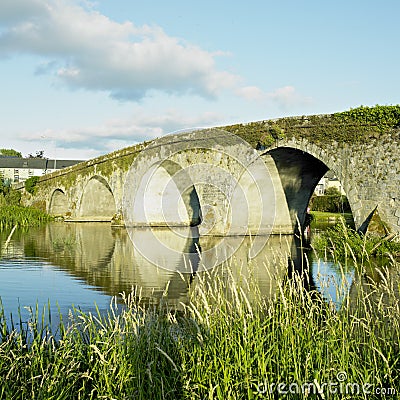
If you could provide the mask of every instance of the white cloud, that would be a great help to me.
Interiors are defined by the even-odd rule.
[[[235,92],[238,96],[251,101],[264,101],[271,102],[277,104],[281,108],[286,110],[299,105],[306,105],[312,103],[312,98],[304,96],[297,92],[293,86],[285,86],[277,89],[272,92],[267,92],[255,86],[247,86],[237,89]]]
[[[300,105],[305,105],[311,103],[312,99],[309,97],[303,96],[297,92],[293,86],[285,86],[277,89],[273,92],[267,94],[267,97],[278,104],[280,106],[285,109],[295,106]]]
[[[222,116],[216,113],[208,112],[194,116],[189,116],[181,114],[175,110],[170,110],[161,115],[156,116],[147,114],[140,108],[134,117],[127,120],[113,120],[107,121],[100,126],[95,126],[79,128],[59,130],[49,129],[43,131],[31,133],[26,133],[20,136],[21,140],[33,142],[38,146],[46,143],[54,148],[63,149],[63,153],[68,149],[75,149],[77,153],[82,154],[83,151],[95,155],[103,154],[147,140],[153,139],[162,135],[183,129],[194,128],[208,126],[213,126],[222,120]]]
[[[264,99],[266,97],[266,93],[265,93],[259,88],[255,86],[245,86],[247,87],[242,87],[236,90],[236,94],[241,97],[248,100],[254,100],[256,101]]]
[[[179,94],[192,93],[207,97],[216,96],[221,90],[234,86],[238,80],[237,76],[227,72],[217,70],[214,58],[222,54],[218,51],[213,53],[174,37],[168,36],[159,26],[146,26],[137,27],[130,22],[118,23],[94,10],[80,5],[76,1],[58,0],[0,0],[0,55],[10,56],[22,53],[34,54],[45,59],[44,68],[39,66],[38,73],[52,73],[57,80],[72,88],[81,88],[94,91],[107,91],[112,97],[122,100],[136,100],[146,95],[150,89]]]

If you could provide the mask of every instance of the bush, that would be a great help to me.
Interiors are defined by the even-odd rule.
[[[350,205],[346,196],[342,195],[324,195],[320,196],[313,196],[310,202],[310,207],[313,211],[317,211],[337,213],[342,213],[351,212]]]
[[[25,189],[28,193],[33,194],[35,191],[35,187],[38,181],[39,181],[39,177],[37,176],[32,176],[25,181],[25,186],[24,184]]]
[[[21,198],[21,194],[19,191],[12,189],[11,189],[5,194],[4,199],[6,204],[12,206],[19,205],[20,203]]]
[[[325,195],[333,196],[337,196],[341,195],[341,192],[337,189],[339,188],[332,186],[334,187],[329,187],[325,189],[324,194]]]

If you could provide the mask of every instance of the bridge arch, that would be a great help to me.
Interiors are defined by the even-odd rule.
[[[131,221],[125,221],[129,224],[144,226],[197,226],[201,221],[201,208],[199,198],[195,187],[192,182],[187,170],[183,168],[176,162],[168,159],[163,161],[158,161],[146,166],[139,174],[138,182],[134,190],[129,183],[125,187],[125,191],[130,192],[133,197],[133,211],[130,216]]]
[[[262,157],[272,159],[280,177],[280,181],[284,192],[292,223],[295,229],[297,225],[297,219],[303,227],[309,202],[320,179],[325,175],[327,171],[331,170],[341,183],[348,198],[350,206],[354,216],[354,210],[359,202],[356,191],[349,183],[345,161],[333,156],[332,154],[328,156],[325,151],[319,148],[315,145],[307,146],[303,142],[298,144],[291,142],[290,144],[286,143],[268,150],[262,153]]]
[[[69,209],[68,200],[67,196],[63,190],[59,188],[58,188],[53,191],[53,192],[51,196],[48,209],[48,213],[51,215],[58,216],[64,216],[68,213]]]
[[[111,188],[106,179],[99,175],[92,176],[85,186],[81,198],[78,213],[78,217],[82,219],[110,221],[116,213],[116,206],[114,196]]]

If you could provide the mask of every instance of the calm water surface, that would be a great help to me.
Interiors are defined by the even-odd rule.
[[[124,228],[111,228],[108,224],[94,223],[53,223],[42,227],[15,232],[7,248],[4,244],[9,232],[1,233],[0,294],[6,316],[17,316],[19,308],[23,321],[29,318],[29,308],[38,305],[39,310],[50,304],[52,314],[67,314],[73,305],[85,311],[107,310],[114,295],[120,297],[121,292],[131,292],[133,287],[142,287],[141,294],[145,301],[157,303],[166,291],[169,303],[177,307],[186,301],[190,285],[195,285],[202,270],[218,265],[219,261],[229,259],[233,276],[239,279],[249,274],[248,267],[249,263],[262,292],[268,297],[275,293],[277,279],[287,277],[289,264],[298,269],[306,262],[299,246],[291,236],[278,236],[249,238],[203,238],[189,237],[184,229],[178,237],[166,229],[138,229],[131,233],[132,241]],[[334,263],[314,259],[312,254],[308,252],[310,288],[317,288],[327,300],[339,305],[342,299],[349,291],[354,279],[354,272],[350,271],[343,274]],[[154,237],[173,249],[173,253],[160,250],[154,242]],[[164,263],[166,269],[155,265]],[[180,272],[194,270],[194,274]],[[289,257],[294,262],[288,263]]]

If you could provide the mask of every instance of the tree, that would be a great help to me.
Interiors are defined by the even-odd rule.
[[[31,152],[28,156],[30,158],[44,158],[44,150],[39,150],[41,151],[36,151],[36,154],[34,155],[33,156]]]
[[[332,186],[325,189],[325,190],[324,194],[328,196],[340,196],[341,194],[337,187]]]
[[[0,149],[0,154],[4,156],[19,157],[21,158],[22,157],[22,153],[17,151],[13,149]]]

